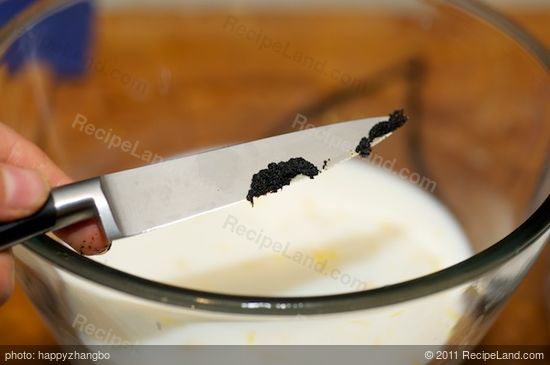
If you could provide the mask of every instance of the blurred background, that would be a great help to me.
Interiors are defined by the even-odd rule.
[[[18,130],[41,145],[53,159],[78,179],[118,169],[138,166],[168,155],[182,146],[190,150],[202,147],[285,132],[298,111],[321,123],[354,118],[354,103],[363,103],[367,95],[371,115],[384,114],[393,107],[386,96],[404,93],[405,105],[414,108],[416,94],[422,86],[419,77],[422,65],[413,50],[420,41],[412,30],[419,25],[374,14],[367,23],[346,7],[334,14],[320,13],[285,19],[283,15],[273,14],[259,18],[243,15],[237,19],[222,13],[210,12],[191,13],[183,18],[167,13],[152,20],[137,12],[114,11],[102,16],[98,35],[98,56],[88,60],[86,65],[92,72],[84,93],[77,83],[56,86],[56,79],[43,72],[25,73],[19,77],[33,77],[32,84],[35,89],[37,74],[43,91],[56,88],[55,94],[44,93],[30,94],[25,80],[7,81],[20,62],[16,53],[8,61],[11,68],[0,73],[6,97],[0,100],[0,120],[17,125]],[[482,344],[550,345],[550,335],[545,294],[550,288],[547,248],[508,303]],[[20,288],[16,287],[13,297],[0,310],[0,344],[55,344],[52,338]],[[494,0],[486,2],[550,47],[550,2],[546,0]],[[97,148],[98,141],[82,133],[76,133],[71,125],[76,116],[107,130],[112,126],[120,136],[131,135],[133,140],[144,142],[138,149],[140,156],[131,156],[121,149],[108,149],[108,158],[97,156],[81,164],[81,157]],[[258,54],[256,39],[245,40],[237,29],[244,24],[281,40],[292,38],[292,46],[319,57],[306,66],[311,72],[295,71],[303,60],[284,62],[270,50]],[[506,56],[498,46],[488,47],[493,38],[478,33],[473,29],[467,36],[468,52],[484,52],[479,69],[495,67],[499,59]],[[86,49],[77,45],[91,35],[87,22],[78,22],[63,44],[49,44],[50,49],[72,49],[65,59],[86,59]],[[137,114],[143,120],[162,119],[165,125],[178,124],[184,114],[187,123],[186,132],[180,135],[168,134],[152,139],[150,135],[159,133],[154,124],[138,124],[134,118]],[[133,46],[153,55],[162,52],[167,63],[139,68],[140,62],[125,62],[136,55],[126,51]],[[25,121],[40,119],[48,125],[56,122],[48,119],[47,107],[27,108],[30,99],[37,105],[64,105],[56,110],[57,129],[52,133],[39,124]],[[180,48],[169,48],[157,43],[155,34],[163,33],[165,38],[177,27]],[[361,46],[365,37],[375,49],[395,56],[395,64],[386,64]],[[521,79],[532,77],[530,69],[510,66],[511,85],[522,84]],[[60,61],[58,72],[69,78],[80,73],[80,61],[73,64]],[[460,53],[449,51],[454,45],[441,41],[430,51],[445,57],[461,57]],[[360,22],[366,30],[345,42],[326,42],[337,39]],[[460,84],[451,90],[440,90],[448,96],[464,99],[471,97]],[[142,100],[158,104],[154,115],[147,117],[139,107]],[[377,44],[376,34],[396,33],[394,44]],[[285,69],[286,79],[269,78],[264,71],[270,68]],[[453,29],[451,24],[425,24],[444,36]],[[349,114],[342,107],[337,114],[331,112],[330,104],[349,102]],[[327,77],[315,69],[324,69],[327,58],[336,72]],[[214,24],[225,23],[225,36],[220,38],[213,32]],[[6,2],[0,2],[0,22],[10,19],[7,11]],[[515,91],[504,84],[501,91],[513,102]],[[117,0],[108,2],[113,9],[130,1]],[[293,37],[301,27],[309,30],[300,38]],[[494,82],[479,74],[479,85]],[[215,50],[231,55],[230,59],[218,58]],[[218,123],[225,118],[237,121],[238,125]],[[108,28],[117,26],[116,36],[108,33]],[[137,105],[133,113],[128,113],[128,104]],[[31,1],[19,1],[17,7],[23,7]],[[109,94],[107,98],[95,98],[98,93]],[[53,95],[51,100],[40,100],[44,95]],[[533,97],[550,99],[545,93]],[[204,124],[216,125],[216,128],[202,128]],[[356,79],[357,69],[365,76]],[[359,56],[355,59],[348,55],[354,52]],[[263,122],[254,123],[260,114]],[[285,95],[285,104],[281,104],[281,95]],[[70,102],[78,97],[78,106]],[[430,95],[436,103],[438,95]],[[283,2],[291,8],[292,1]]]

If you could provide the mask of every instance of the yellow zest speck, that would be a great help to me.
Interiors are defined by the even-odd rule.
[[[315,250],[311,253],[314,259],[317,263],[321,263],[327,261],[332,261],[337,259],[337,254],[335,250],[325,249],[317,249],[319,250]]]
[[[250,345],[254,344],[256,340],[256,333],[257,332],[253,331],[249,333],[247,337],[247,344]]]
[[[404,310],[400,310],[393,312],[390,316],[390,317],[395,318],[401,316],[403,314]]]
[[[367,325],[368,327],[369,323],[367,320],[354,320],[350,322],[353,324],[354,324],[366,327]]]
[[[380,224],[379,228],[382,233],[389,236],[396,236],[402,234],[403,229],[402,228],[402,227],[397,224],[390,222],[385,222],[381,224]]]

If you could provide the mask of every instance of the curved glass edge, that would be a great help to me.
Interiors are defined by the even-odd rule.
[[[106,266],[80,255],[46,236],[35,238],[23,243],[27,248],[61,268],[81,277],[122,292],[142,298],[162,303],[209,311],[257,315],[306,315],[334,313],[375,308],[403,302],[449,289],[471,281],[501,266],[542,237],[550,228],[550,197],[547,197],[540,207],[521,225],[506,237],[473,257],[440,271],[415,279],[379,288],[358,292],[334,295],[310,297],[254,297],[230,295],[194,290],[167,285],[141,278]],[[488,7],[474,0],[450,0],[451,4],[476,15],[496,26],[511,36],[521,46],[531,53],[550,70],[550,58],[546,49],[519,27]],[[28,28],[30,24],[66,7],[80,2],[77,0],[44,1],[42,7],[32,7],[23,13],[0,31],[0,51],[13,42],[21,31]]]
[[[550,71],[550,50],[535,37],[534,37],[524,28],[515,22],[499,12],[477,0],[449,0],[449,3],[471,15],[477,16],[478,18],[487,22],[495,27],[510,37],[530,54],[534,59],[542,64],[547,71]]]
[[[399,303],[437,293],[470,282],[503,265],[543,237],[550,229],[550,196],[545,201],[534,214],[508,236],[480,253],[466,260],[440,271],[411,280],[383,287],[357,292],[335,295],[304,297],[258,297],[230,295],[182,288],[160,283],[135,276],[101,264],[83,256],[45,236],[32,239],[24,243],[26,247],[59,267],[79,276],[101,285],[145,299],[168,304],[209,311],[255,315],[307,315],[337,313],[375,308]]]
[[[52,15],[86,0],[52,0],[50,1],[39,1],[27,7],[2,27],[0,27],[0,55],[4,55],[12,44],[37,23],[46,18]]]

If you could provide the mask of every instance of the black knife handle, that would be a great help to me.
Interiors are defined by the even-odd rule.
[[[30,216],[14,221],[4,223],[0,223],[0,250],[5,249],[19,242],[46,232],[52,229],[56,225],[57,217],[57,213],[51,192],[46,202],[37,212]]]

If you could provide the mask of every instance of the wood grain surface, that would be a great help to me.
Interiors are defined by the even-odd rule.
[[[547,305],[544,300],[545,291],[550,290],[549,269],[547,257],[550,253],[550,247],[546,248],[521,285],[513,295],[490,332],[484,337],[483,344],[527,344],[550,345],[550,336]],[[53,340],[30,303],[18,286],[7,304],[0,308],[0,344],[55,344]],[[232,104],[228,104],[224,101],[231,90],[220,89],[216,102],[202,97],[200,86],[197,82],[195,93],[177,105],[188,113],[198,112],[202,108],[222,108],[228,115],[234,110],[246,109],[246,100],[256,97],[264,100],[267,105],[276,103],[276,99],[268,92],[256,96],[244,93],[240,103],[232,99]],[[550,44],[550,11],[544,12],[515,11],[511,10],[507,13],[549,46]],[[281,90],[277,92],[287,92],[291,101],[303,104],[317,90],[329,90],[331,86],[330,80],[320,80],[316,85],[305,80],[294,80],[295,84],[300,86],[300,93],[291,94],[292,90]],[[235,130],[221,128],[208,135],[198,132],[186,141],[188,149],[207,144],[218,144],[230,139]],[[267,115],[265,127],[250,128],[246,123],[253,117],[243,119],[243,123],[240,128],[249,129],[247,137],[254,138],[276,130],[275,117]],[[141,20],[137,18],[127,23],[128,31],[119,33],[120,39],[111,39],[114,48],[118,42],[125,42],[135,36],[135,32],[140,33],[140,37],[146,37],[147,29],[138,29]],[[74,170],[75,176],[82,177],[111,169],[112,165],[105,165],[100,158],[86,166],[86,170]],[[182,142],[175,136],[167,136],[149,147],[160,154],[169,151],[173,145]],[[404,55],[415,41],[406,35],[407,24],[403,24],[402,44],[392,46]],[[71,138],[72,148],[84,150],[91,148],[90,141],[81,133],[82,140]],[[194,47],[206,57],[204,53],[210,39],[206,38],[187,45],[192,54]],[[381,21],[370,25],[379,28],[379,32],[393,32],[396,25]],[[194,20],[189,18],[184,25],[190,32],[204,24],[205,18]],[[291,84],[263,78],[262,82],[274,89],[282,88]],[[92,120],[96,120],[93,113],[99,113],[105,105],[93,104],[86,115]],[[139,165],[138,161],[126,160],[122,154],[117,168]],[[184,81],[192,84],[201,77],[200,72],[205,72],[206,68],[190,74]],[[61,118],[70,119],[77,113],[69,104]],[[65,164],[75,166],[74,156],[63,156]],[[124,87],[120,85],[107,91],[114,94],[124,92]],[[67,95],[59,93],[57,103],[70,103],[70,99],[64,100]],[[121,121],[118,131],[129,127],[131,121]],[[512,77],[523,78],[522,69],[517,69]],[[139,126],[131,126],[144,135],[149,132],[145,127],[141,131]],[[168,98],[158,101],[168,105],[176,102]],[[256,75],[250,74],[249,78],[239,82],[250,83]],[[166,114],[154,117],[170,119],[169,107]],[[171,52],[160,47],[149,52]],[[374,61],[370,66],[374,71],[381,68]],[[381,105],[380,110],[388,110],[388,105]],[[144,70],[131,70],[138,75]],[[67,93],[74,97],[73,91],[68,89]],[[109,105],[110,110],[116,109],[116,105]],[[353,62],[344,66],[354,68]],[[52,80],[45,80],[46,88]],[[250,116],[254,115],[256,111],[250,110]],[[254,88],[248,87],[252,94]],[[167,21],[179,21],[175,18]],[[55,155],[56,151],[52,149],[51,153]],[[117,151],[110,151],[116,155]],[[13,95],[17,95],[15,89]]]

